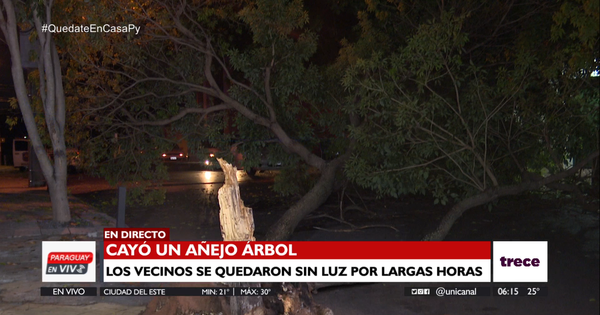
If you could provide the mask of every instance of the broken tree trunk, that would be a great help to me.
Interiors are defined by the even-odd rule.
[[[218,192],[218,197],[220,208],[220,215],[221,233],[224,241],[255,241],[254,232],[254,225],[252,209],[245,206],[240,196],[239,186],[236,175],[237,171],[236,167],[219,158],[218,161],[224,173],[225,182]],[[261,297],[234,297],[230,298],[230,305],[231,315],[243,315],[248,314],[254,310],[263,308],[263,302]],[[241,286],[248,287],[251,283],[234,283],[233,286]]]
[[[223,171],[225,179],[225,184],[218,190],[218,197],[220,208],[220,215],[221,233],[224,241],[255,241],[254,232],[254,225],[252,209],[245,206],[240,196],[239,187],[236,174],[237,168],[221,159],[217,159]]]
[[[455,205],[442,219],[437,229],[424,237],[422,241],[442,241],[446,236],[455,222],[464,212],[477,206],[483,205],[487,203],[495,200],[500,197],[514,195],[541,188],[543,186],[548,186],[568,177],[576,174],[576,172],[595,159],[600,155],[600,151],[596,151],[571,168],[544,178],[538,177],[532,181],[526,181],[518,184],[493,188],[468,198]]]
[[[269,314],[263,306],[263,301],[261,297],[230,297],[228,306],[225,297],[159,297],[150,302],[144,314],[149,315],[169,315],[193,313],[199,312],[209,314],[250,315]],[[224,241],[254,241],[254,222],[251,208],[245,207],[240,195],[236,174],[237,169],[222,159],[218,159],[224,174],[225,182],[218,192],[218,197],[220,208],[220,219],[221,233]],[[250,287],[251,283],[233,283],[234,286]],[[209,284],[210,287],[217,284]]]
[[[271,315],[280,314],[282,310],[284,315],[333,315],[332,311],[313,302],[310,286],[301,283],[296,286],[284,282],[282,286],[283,292],[270,300],[271,306],[266,308],[262,297],[230,297],[228,306],[225,297],[157,297],[149,303],[144,313],[146,315],[168,315],[204,312],[234,315]],[[255,241],[252,209],[245,206],[241,198],[236,174],[238,169],[222,159],[218,159],[224,174],[225,182],[218,192],[218,197],[220,208],[220,220],[222,237],[224,241]],[[234,286],[251,287],[252,283],[233,283]],[[277,311],[272,308],[281,308],[281,311]],[[212,287],[217,284],[207,284]]]
[[[243,201],[240,196],[239,187],[236,174],[238,169],[222,159],[217,159],[223,171],[225,179],[225,184],[218,190],[218,196],[220,207],[220,212],[221,230],[224,241],[254,241],[254,225],[252,209],[244,206]],[[308,287],[299,283],[298,287],[288,284],[283,284],[283,293],[277,297],[282,302],[284,314],[311,315],[333,315],[333,312],[329,309],[316,304],[312,302],[312,297],[309,290],[301,290]],[[262,315],[273,314],[273,310],[267,310],[264,305],[261,297],[232,297],[230,304],[231,315]],[[234,285],[249,287],[251,283],[237,283]]]

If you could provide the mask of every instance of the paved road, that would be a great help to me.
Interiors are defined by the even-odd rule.
[[[173,170],[172,167],[169,173],[170,178],[162,185],[166,187],[197,185],[203,185],[203,187],[206,191],[206,193],[217,193],[218,190],[224,182],[224,176],[223,172],[219,171],[195,170],[177,169]],[[237,179],[241,186],[249,184],[257,184],[243,171],[237,171]],[[260,179],[257,183],[261,183]]]
[[[218,189],[224,184],[224,174],[220,171],[203,170],[199,163],[168,163],[169,169],[169,179],[163,182],[162,187],[167,190],[165,204],[149,206],[126,206],[126,225],[133,227],[170,227],[172,240],[221,240],[220,230],[218,220],[218,204],[217,197]],[[112,202],[116,197],[116,189],[103,180],[79,175],[70,175],[69,180],[69,189],[72,194],[91,204],[98,209],[114,217],[117,216],[116,207]],[[256,205],[256,200],[261,200],[258,208],[265,209],[264,204],[275,201],[271,200],[264,201],[257,197],[270,193],[269,186],[273,184],[275,172],[259,173],[257,179],[252,179],[243,171],[237,171],[237,177],[243,198],[247,205]],[[22,186],[26,185],[26,181],[22,180],[18,185]],[[262,213],[256,211],[255,216],[260,217]],[[258,226],[265,223],[262,219]]]
[[[205,170],[202,164],[198,163],[190,163],[168,162],[169,174],[169,179],[164,182],[165,187],[185,186],[196,185],[214,185],[205,187],[209,187],[215,193],[224,181],[223,173],[219,170],[215,171]],[[45,190],[46,187],[29,188],[28,172],[15,171],[13,168],[5,168],[10,171],[2,172],[3,180],[0,180],[0,193],[20,193],[38,190]],[[115,189],[108,184],[104,179],[78,174],[71,174],[68,180],[68,187],[71,193],[75,195]],[[238,183],[243,186],[250,184],[254,185],[271,184],[275,173],[271,171],[258,174],[258,179],[253,180],[242,170],[237,172]]]

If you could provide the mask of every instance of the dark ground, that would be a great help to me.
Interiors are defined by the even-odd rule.
[[[545,240],[549,242],[549,283],[537,285],[548,287],[549,297],[403,297],[403,288],[412,285],[407,283],[365,284],[322,288],[315,296],[316,301],[332,308],[336,315],[415,314],[423,315],[464,314],[599,314],[598,204],[581,204],[565,195],[560,199],[541,194],[502,199],[491,209],[481,207],[470,210],[456,222],[446,240],[479,240],[483,241],[502,240]],[[370,194],[356,190],[351,186],[346,189],[344,219],[355,227],[384,225],[352,231],[352,225],[340,223],[339,194],[334,194],[327,202],[299,225],[292,237],[293,240],[372,240],[405,241],[418,240],[437,225],[449,206],[433,206],[430,199],[415,197],[396,199],[376,199]],[[163,205],[140,207],[128,206],[126,222],[131,227],[170,227],[172,240],[220,240],[216,192],[221,185],[222,177],[218,172],[207,174],[197,171],[175,168],[170,172],[172,179],[165,183],[167,198]],[[243,174],[239,175],[241,194],[245,204],[253,208],[256,227],[256,235],[259,239],[294,200],[289,197],[279,197],[269,190],[273,183],[272,172],[260,176],[258,180],[251,180]],[[113,217],[116,213],[113,203],[117,193],[103,181],[76,175],[69,179],[69,188],[72,194]]]
[[[316,300],[331,307],[336,314],[538,314],[599,314],[598,215],[598,203],[582,205],[566,196],[560,199],[541,194],[529,195],[503,199],[490,209],[482,207],[470,210],[456,222],[446,240],[545,240],[549,242],[549,283],[541,285],[549,287],[549,297],[536,297],[464,298],[404,297],[401,292],[406,283],[366,284],[325,288],[315,295]],[[381,225],[385,226],[353,230],[352,226],[335,220],[340,218],[340,194],[333,194],[326,204],[300,223],[291,240],[351,240],[406,241],[418,240],[435,226],[450,207],[433,205],[431,200],[423,197],[413,197],[398,199],[380,199],[352,187],[347,187],[343,205],[346,209],[344,219],[356,228]],[[151,207],[130,207],[127,212],[127,224],[137,227],[170,227],[172,240],[219,240],[218,217],[218,206],[215,194],[220,184],[193,184],[194,179],[185,179],[189,171],[172,171],[173,182],[167,185],[168,192],[165,204]],[[276,196],[269,188],[273,184],[272,175],[267,173],[254,181],[242,176],[240,188],[243,201],[254,210],[256,235],[259,239],[292,202],[293,198]],[[115,207],[106,201],[115,198],[114,190],[82,194],[76,196],[111,215],[115,214]],[[212,196],[206,196],[207,190]]]

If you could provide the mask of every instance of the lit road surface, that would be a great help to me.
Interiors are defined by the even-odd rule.
[[[169,227],[171,231],[171,239],[184,240],[193,240],[199,238],[203,240],[222,240],[219,224],[218,203],[216,197],[225,180],[223,171],[194,170],[186,169],[186,165],[177,165],[178,169],[170,166],[169,180],[164,181],[162,185],[166,190],[166,199],[164,204],[148,207],[139,207],[130,211],[130,225],[138,227]],[[253,180],[243,171],[237,171],[236,175],[240,185],[240,191],[247,204],[256,204],[258,195],[271,196],[269,187],[273,184],[273,174],[266,173],[257,180]],[[268,211],[254,211],[255,218],[266,215]]]
[[[193,186],[201,186],[207,193],[216,193],[224,182],[224,176],[222,171],[191,170],[184,164],[170,164],[169,179],[163,182],[162,186],[171,191],[179,191],[189,189],[197,189]],[[74,195],[103,191],[113,191],[117,188],[111,185],[104,179],[82,174],[69,174],[68,185],[69,189]],[[0,174],[0,193],[23,193],[29,191],[46,191],[46,186],[32,188],[28,186],[28,180],[27,173],[23,172],[12,172]],[[253,180],[242,170],[237,172],[237,179],[241,186],[249,185],[262,187],[266,187],[273,183],[273,173],[261,173],[258,179]]]
[[[164,182],[163,185],[168,190],[174,190],[187,189],[186,187],[198,185],[203,187],[204,192],[211,194],[216,193],[223,184],[225,179],[222,171],[192,170],[183,170],[179,171],[173,170],[169,172],[169,179]],[[236,174],[240,186],[251,185],[267,186],[272,183],[273,177],[266,174],[262,178],[253,180],[242,170],[238,170]]]
[[[198,184],[220,184],[224,183],[224,175],[222,171],[179,171],[175,172],[169,172],[169,179],[165,184],[175,185]],[[251,180],[244,171],[238,171],[236,173],[238,182],[243,183]]]

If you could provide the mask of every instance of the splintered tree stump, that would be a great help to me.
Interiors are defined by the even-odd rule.
[[[224,241],[255,241],[254,232],[254,225],[252,209],[245,206],[240,196],[239,186],[236,175],[237,171],[236,167],[221,159],[217,159],[223,171],[225,179],[225,184],[218,190],[218,197],[220,208],[220,215],[221,233]]]
[[[262,298],[258,297],[232,297],[228,299],[221,297],[160,297],[152,300],[146,308],[145,315],[155,314],[167,315],[190,314],[196,314],[253,315],[270,315],[275,314],[264,308]],[[221,233],[224,241],[255,241],[252,209],[245,206],[240,196],[239,187],[236,175],[238,169],[222,159],[218,159],[224,174],[225,182],[218,192],[218,197],[220,208],[220,219]],[[234,286],[250,287],[251,283],[233,283]]]
[[[252,209],[245,206],[241,198],[237,178],[237,168],[234,166],[219,158],[218,161],[224,173],[225,182],[218,192],[218,197],[220,208],[220,215],[221,233],[224,241],[255,241],[254,232],[254,225]],[[267,314],[266,310],[263,305],[263,301],[261,297],[230,297],[230,309],[231,315],[251,315]],[[233,286],[239,286],[250,287],[251,283],[234,283]]]
[[[266,302],[272,304],[269,308],[265,308],[265,303],[261,297],[232,297],[228,299],[224,297],[156,297],[147,306],[144,315],[214,314],[231,315],[333,315],[332,311],[313,302],[312,299],[311,288],[306,284],[293,285],[288,283],[282,283],[283,292],[276,297],[272,297]],[[245,206],[241,198],[236,174],[238,169],[222,159],[217,159],[224,173],[225,182],[218,192],[218,197],[220,208],[220,223],[222,236],[224,241],[255,241],[254,232],[254,225],[252,209]],[[232,283],[233,286],[243,287],[260,286],[260,284],[244,283]],[[174,286],[219,286],[215,284],[177,284]]]

